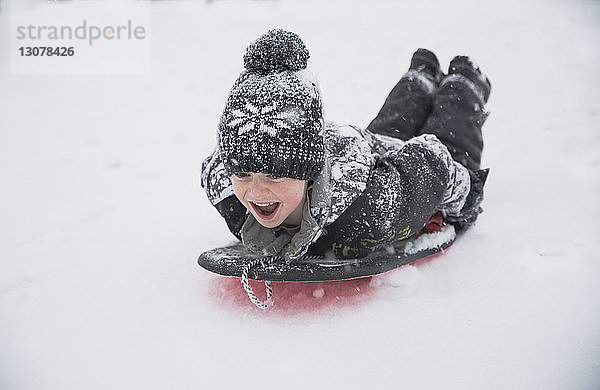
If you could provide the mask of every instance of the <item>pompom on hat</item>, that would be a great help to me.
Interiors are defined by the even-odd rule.
[[[302,180],[315,179],[324,163],[323,128],[323,112],[320,90],[314,77],[306,70],[309,53],[299,36],[286,30],[277,29],[266,32],[247,47],[244,57],[244,69],[230,91],[218,128],[218,142],[222,160],[228,175],[244,172],[259,172],[279,177],[287,177]]]

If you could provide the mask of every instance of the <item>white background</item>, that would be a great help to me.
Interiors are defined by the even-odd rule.
[[[337,388],[486,389],[597,389],[600,385],[600,257],[597,253],[600,131],[600,3],[592,1],[415,1],[398,3],[380,1],[152,2],[152,69],[149,75],[12,75],[6,51],[0,57],[0,390],[42,389]],[[252,307],[237,281],[211,275],[194,264],[201,251],[230,243],[234,238],[197,183],[201,162],[215,146],[215,127],[229,89],[241,70],[244,48],[255,38],[274,26],[294,30],[304,39],[311,53],[310,67],[320,79],[328,119],[366,127],[408,65],[412,51],[421,46],[436,51],[444,68],[455,54],[472,55],[492,80],[491,114],[484,128],[486,146],[483,166],[492,168],[486,189],[485,211],[477,225],[441,257],[368,280],[333,284],[276,285],[276,309],[266,313]],[[2,51],[8,50],[8,16],[4,8],[0,20]]]

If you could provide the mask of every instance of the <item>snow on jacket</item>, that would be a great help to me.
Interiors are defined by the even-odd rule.
[[[425,134],[406,141],[378,134],[350,125],[342,125],[326,121],[323,131],[325,150],[325,164],[319,176],[307,185],[307,199],[300,228],[295,230],[283,227],[269,228],[262,226],[234,195],[231,179],[225,172],[218,149],[205,159],[202,165],[201,183],[211,202],[225,219],[231,232],[251,251],[265,255],[282,255],[290,261],[309,254],[332,254],[340,258],[357,258],[391,243],[408,238],[420,231],[434,213],[439,211],[449,218],[459,218],[471,188],[471,176],[465,167],[453,160],[446,147],[433,135]]]

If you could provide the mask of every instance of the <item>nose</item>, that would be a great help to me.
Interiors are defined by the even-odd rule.
[[[256,199],[261,199],[261,197],[263,197],[267,196],[270,192],[268,188],[265,184],[265,182],[262,178],[258,177],[260,175],[254,175],[250,184],[249,191],[252,196]]]

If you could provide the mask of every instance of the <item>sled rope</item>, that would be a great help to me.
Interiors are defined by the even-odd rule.
[[[248,281],[248,275],[251,269],[260,264],[264,267],[268,264],[272,264],[278,262],[286,262],[285,258],[282,256],[272,256],[268,257],[257,258],[250,261],[243,267],[241,275],[241,283],[251,302],[255,304],[259,309],[266,310],[273,306],[274,302],[271,282],[266,280],[264,281],[266,292],[266,300],[263,302],[255,295],[253,290]],[[324,257],[317,255],[309,255],[302,257],[302,260],[312,260],[321,259]]]
[[[273,256],[274,257],[260,258],[252,260],[247,264],[243,268],[241,276],[241,283],[249,298],[251,302],[255,304],[259,308],[263,310],[269,309],[274,303],[271,282],[269,281],[264,281],[266,292],[266,299],[263,303],[254,293],[249,283],[248,278],[248,274],[251,269],[260,264],[264,267],[266,263],[270,264],[276,261],[279,257]]]

